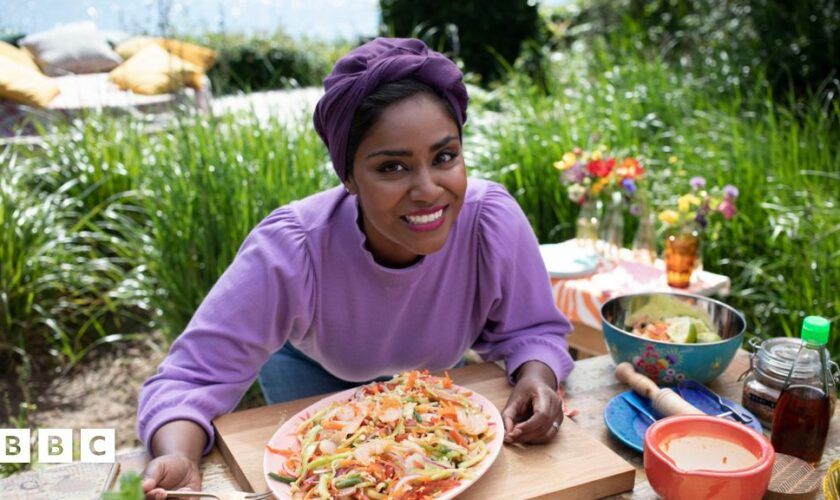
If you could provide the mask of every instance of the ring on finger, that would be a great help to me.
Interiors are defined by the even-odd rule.
[[[552,426],[555,430],[559,430],[560,426],[561,426],[560,422],[556,421],[555,420],[552,424]]]

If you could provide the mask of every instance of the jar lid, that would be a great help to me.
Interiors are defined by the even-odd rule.
[[[795,360],[803,344],[802,339],[787,337],[778,337],[765,340],[761,345],[758,354],[759,369],[768,375],[783,382],[787,377]],[[819,351],[810,349],[803,349],[799,358],[799,362],[791,376],[795,380],[807,380],[818,376],[821,365],[819,357]]]

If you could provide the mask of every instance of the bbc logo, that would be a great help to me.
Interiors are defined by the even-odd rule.
[[[57,463],[73,463],[73,429],[53,429],[45,428],[37,430],[37,442],[38,462],[50,464]],[[80,454],[79,461],[85,463],[113,463],[115,459],[115,429],[84,429],[80,430]],[[32,433],[30,429],[0,429],[0,463],[31,463],[31,443]]]

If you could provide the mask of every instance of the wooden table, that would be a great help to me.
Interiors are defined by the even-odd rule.
[[[569,406],[579,410],[580,414],[574,418],[574,422],[591,436],[605,445],[636,468],[635,485],[632,491],[612,497],[620,499],[652,499],[657,498],[647,483],[643,467],[642,455],[628,448],[612,436],[606,428],[603,417],[604,409],[611,398],[628,388],[614,379],[614,364],[609,356],[599,356],[576,362],[576,368],[566,382],[566,401]],[[241,488],[217,448],[202,463],[204,487],[212,492]],[[731,365],[720,377],[709,385],[712,389],[723,396],[736,402],[741,402],[742,384],[736,380],[749,366],[749,354],[740,349]],[[825,451],[819,469],[823,474],[832,461],[840,459],[840,419],[833,418]],[[123,464],[123,470],[140,469],[142,463],[131,457],[118,457]],[[458,370],[475,370],[472,365]]]

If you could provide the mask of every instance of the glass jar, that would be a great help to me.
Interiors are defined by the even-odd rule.
[[[621,249],[623,248],[624,230],[624,213],[623,199],[620,192],[614,192],[611,196],[606,211],[601,237],[601,247],[602,255],[609,263],[614,264],[621,260]]]
[[[632,244],[632,252],[634,260],[641,263],[651,265],[655,263],[657,256],[655,226],[656,215],[650,211],[647,207],[641,209],[638,226]]]
[[[596,199],[587,198],[581,205],[576,221],[576,232],[575,237],[578,244],[583,248],[595,254],[600,230],[600,201]]]
[[[754,338],[749,341],[755,352],[751,355],[751,367],[743,376],[742,406],[754,414],[766,428],[771,429],[775,407],[788,375],[802,344],[801,338],[779,337],[764,340]],[[791,375],[791,380],[805,383],[812,382],[820,376],[821,364],[816,354],[807,353],[807,357],[803,361],[800,357],[800,363]],[[831,390],[831,410],[833,414],[837,391]],[[832,373],[837,373],[837,365],[831,362]]]

